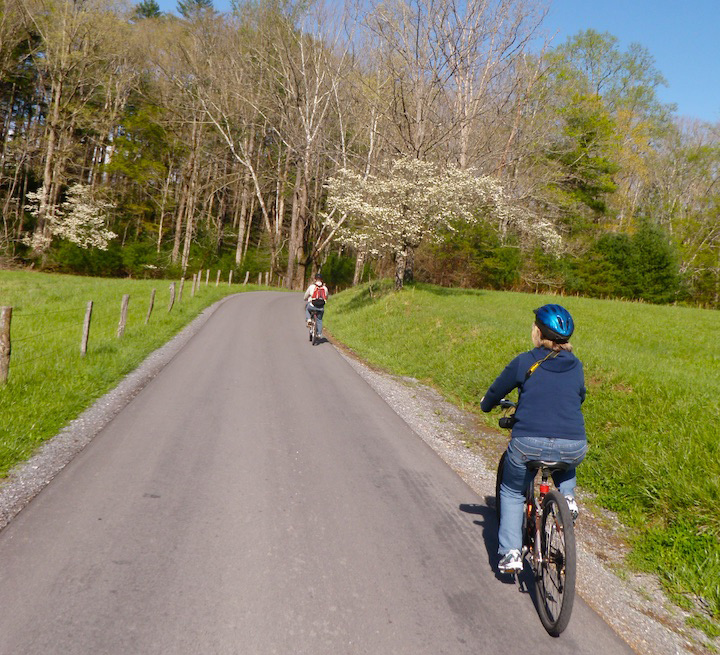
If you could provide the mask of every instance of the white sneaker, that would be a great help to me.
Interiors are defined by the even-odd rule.
[[[523,564],[520,551],[513,549],[502,557],[498,565],[499,570],[503,573],[514,574],[521,572],[523,569]]]
[[[565,496],[566,501],[572,517],[573,521],[577,519],[579,512],[578,506],[576,500],[571,496]]]

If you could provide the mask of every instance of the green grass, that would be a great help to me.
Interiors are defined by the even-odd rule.
[[[57,432],[141,363],[147,355],[165,343],[204,309],[225,295],[259,287],[221,284],[216,288],[214,278],[207,287],[204,278],[196,294],[192,297],[192,280],[185,280],[182,301],[177,300],[169,314],[170,280],[103,279],[21,272],[0,271],[0,305],[13,307],[11,330],[12,350],[8,382],[0,390],[0,478],[16,464],[28,458],[38,446]],[[80,346],[86,307],[89,300],[94,302],[87,354],[81,357]],[[116,337],[123,293],[130,295],[126,330],[121,340]],[[153,288],[157,289],[153,312],[147,325],[145,321]]]
[[[397,374],[415,377],[438,388],[445,396],[468,409],[475,411],[485,390],[514,355],[529,348],[533,309],[547,302],[560,302],[572,312],[578,326],[572,342],[585,367],[588,396],[584,408],[591,450],[578,473],[580,487],[592,491],[602,505],[619,513],[634,534],[631,562],[637,568],[659,574],[671,595],[693,599],[693,606],[705,608],[714,621],[720,620],[720,344],[720,311],[599,300],[471,290],[452,290],[419,284],[394,294],[388,282],[376,283],[371,291],[367,285],[334,296],[325,322],[334,336],[368,361]],[[485,419],[491,427],[497,425],[494,413]]]

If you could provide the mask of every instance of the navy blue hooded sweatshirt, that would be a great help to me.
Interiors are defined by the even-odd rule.
[[[551,437],[575,440],[585,439],[586,435],[581,406],[586,394],[582,362],[570,352],[561,350],[556,357],[551,357],[542,363],[526,381],[526,373],[533,364],[553,352],[541,347],[521,354],[514,358],[492,384],[481,402],[481,409],[487,413],[515,388],[520,388],[518,406],[515,414],[516,422],[512,429],[512,437]]]

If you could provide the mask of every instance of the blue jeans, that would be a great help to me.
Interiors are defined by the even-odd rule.
[[[311,316],[311,311],[317,315],[316,323],[317,327],[317,334],[319,338],[322,334],[322,320],[324,312],[324,308],[318,308],[313,306],[311,302],[307,302],[306,305],[305,312],[306,320],[310,320]]]
[[[536,472],[526,467],[526,462],[533,460],[549,460],[566,462],[572,466],[567,470],[553,473],[553,481],[564,496],[574,496],[576,481],[576,468],[584,458],[587,451],[587,440],[575,440],[552,438],[526,437],[516,437],[511,439],[508,447],[500,489],[501,517],[499,529],[499,554],[503,555],[513,549],[522,550],[522,533],[523,511],[525,500],[525,491],[534,479]]]

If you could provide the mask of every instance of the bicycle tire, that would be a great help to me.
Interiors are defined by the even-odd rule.
[[[500,489],[507,453],[505,450],[500,458],[497,469],[495,491],[495,508],[497,520],[499,525],[501,517]]]
[[[312,322],[311,331],[311,343],[314,347],[315,346],[317,342],[317,329],[316,318],[314,317]]]
[[[536,585],[539,616],[544,627],[551,636],[559,636],[568,625],[572,611],[575,594],[576,570],[576,554],[573,521],[565,498],[556,490],[547,493],[543,501],[540,540],[540,549],[542,560],[536,571]]]
[[[527,552],[533,553],[536,534],[536,525],[537,521],[536,517],[535,492],[534,480],[528,486],[525,493],[525,503],[523,509],[524,511],[522,524],[523,546]]]

